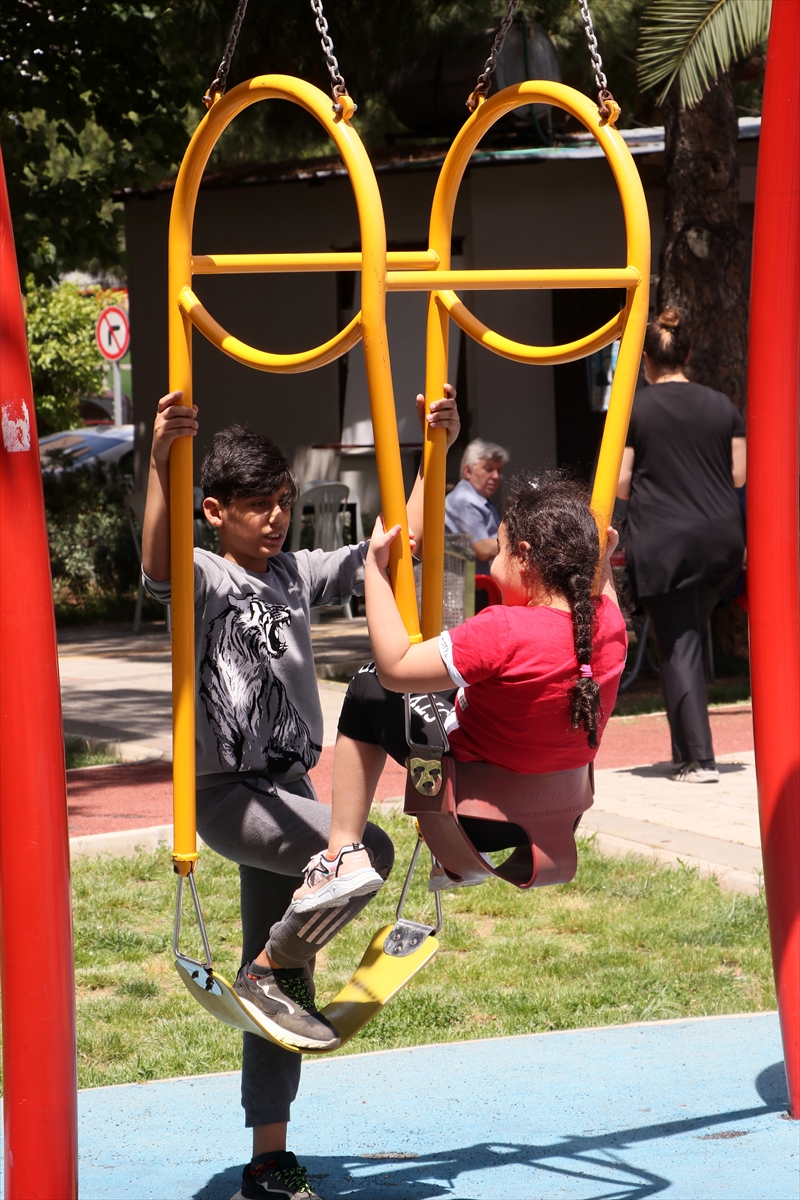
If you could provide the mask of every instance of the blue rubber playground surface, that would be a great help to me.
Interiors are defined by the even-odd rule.
[[[407,1200],[639,1200],[656,1196],[687,1200],[792,1200],[800,1195],[800,1124],[786,1118],[787,1098],[777,1015],[768,1014],[672,1021],[439,1045],[307,1061],[289,1140],[325,1200],[341,1197]],[[83,1200],[228,1200],[240,1186],[241,1164],[249,1158],[249,1136],[242,1126],[237,1073],[87,1090],[80,1094],[80,1194]]]

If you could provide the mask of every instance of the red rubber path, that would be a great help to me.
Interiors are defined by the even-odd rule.
[[[71,836],[103,833],[170,823],[172,819],[171,764],[165,761],[67,771],[69,826]],[[667,721],[664,715],[653,714],[644,716],[614,718],[609,722],[597,759],[598,768],[636,766],[670,760],[670,745]],[[721,709],[710,714],[716,754],[720,755],[753,749],[752,715],[748,709]],[[311,775],[321,800],[330,804],[333,747],[325,747],[318,765]],[[378,800],[399,796],[404,791],[405,771],[390,760],[381,778],[377,793]]]

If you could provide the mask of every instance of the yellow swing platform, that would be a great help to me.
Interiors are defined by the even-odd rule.
[[[615,105],[602,113],[589,97],[553,82],[524,82],[488,98],[476,93],[474,109],[445,159],[433,203],[428,250],[387,254],[384,216],[375,174],[351,119],[355,106],[341,86],[331,98],[305,81],[282,75],[264,75],[242,83],[226,94],[211,91],[208,111],[191,140],[176,181],[169,232],[169,389],[183,391],[185,404],[192,404],[192,331],[194,327],[216,347],[244,365],[269,372],[300,373],[328,364],[363,341],[383,512],[387,525],[401,524],[403,534],[393,548],[390,571],[398,606],[412,642],[436,636],[441,630],[443,592],[445,432],[426,429],[422,632],[417,609],[385,319],[387,290],[428,291],[426,405],[441,396],[447,376],[448,323],[451,318],[482,347],[517,361],[545,365],[581,359],[620,338],[621,342],[593,495],[593,505],[602,535],[610,520],[647,319],[649,274],[649,226],[642,184],[625,142],[613,127]],[[509,110],[533,103],[554,104],[576,117],[597,140],[609,162],[621,196],[627,237],[627,263],[621,267],[553,270],[450,270],[451,226],[458,188],[473,150],[490,126]],[[281,100],[299,105],[315,117],[332,139],[350,176],[360,222],[361,252],[221,255],[192,253],[192,232],[197,193],[206,164],[219,137],[238,113],[261,100]],[[213,965],[196,886],[195,713],[192,438],[176,440],[170,459],[174,766],[174,868],[179,877],[174,937],[175,966],[193,997],[215,1018],[238,1029],[276,1041]],[[291,354],[268,353],[243,343],[220,326],[191,289],[194,274],[360,271],[362,308],[345,329],[317,348]],[[592,334],[563,346],[537,347],[511,341],[481,325],[456,295],[463,290],[590,288],[625,288],[626,302],[617,316]],[[396,924],[378,930],[351,980],[323,1011],[346,1043],[436,954],[442,921],[439,893],[435,927],[404,920],[402,912],[422,842],[418,840],[398,906]],[[188,880],[203,942],[204,962],[182,954],[179,947],[184,882]]]

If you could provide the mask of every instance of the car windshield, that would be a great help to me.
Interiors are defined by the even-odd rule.
[[[61,436],[49,439],[44,443],[40,444],[40,458],[43,465],[47,465],[55,461],[62,461],[77,462],[92,454],[92,447],[79,434],[65,434]]]

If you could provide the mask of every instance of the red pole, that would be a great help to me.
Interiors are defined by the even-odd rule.
[[[798,552],[798,437],[800,374],[800,32],[799,0],[774,0],[768,49],[756,193],[750,324],[748,422],[748,585],[754,730],[764,873],[772,953],[792,1116],[800,1119],[800,560]]]
[[[0,448],[0,985],[2,1001],[4,1095],[5,1197],[10,1200],[73,1200],[77,1195],[77,1095],[75,1017],[66,786],[54,614],[42,486],[24,319],[5,179],[0,156],[0,394],[2,437]]]

